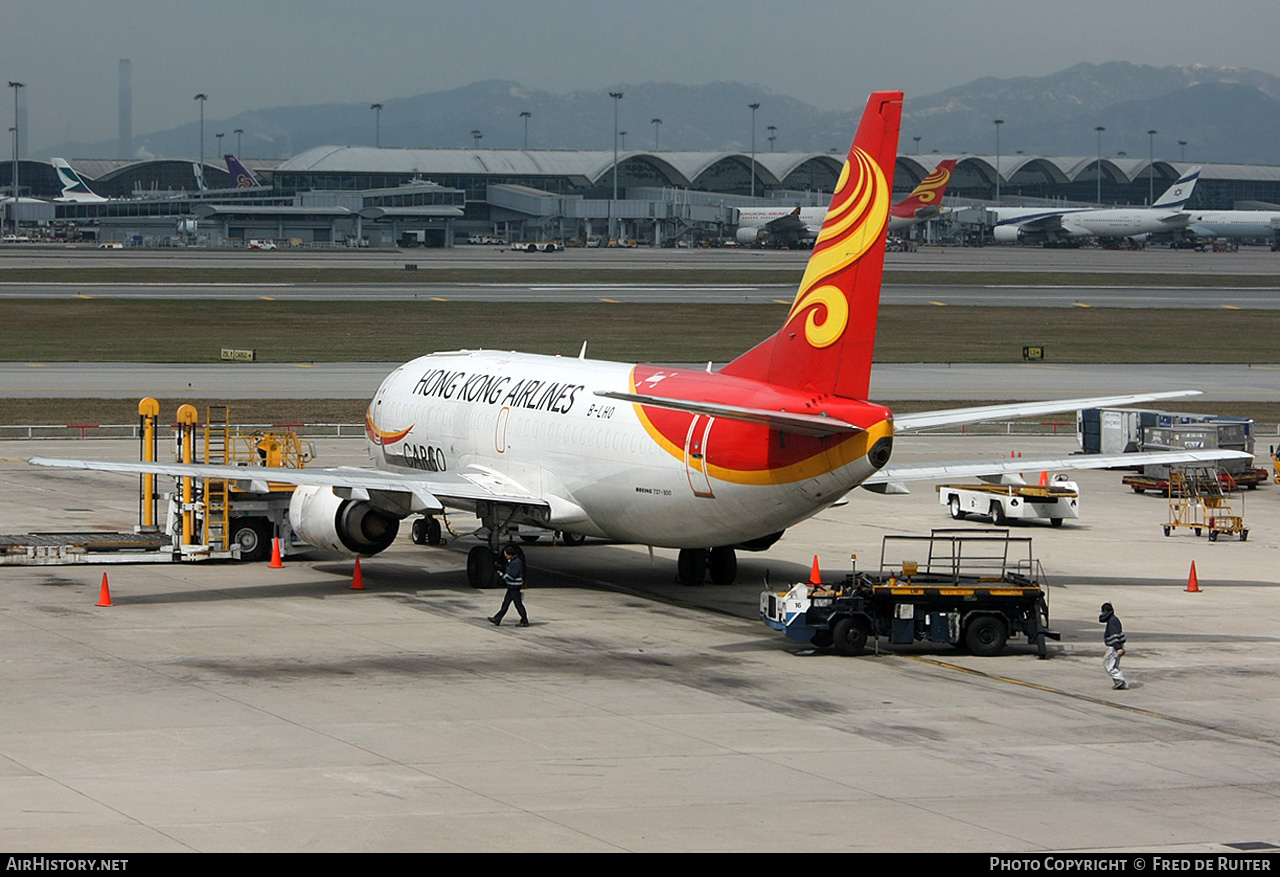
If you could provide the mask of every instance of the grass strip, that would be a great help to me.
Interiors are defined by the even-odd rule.
[[[651,362],[728,361],[780,327],[787,307],[774,304],[506,303],[470,302],[253,301],[76,299],[62,300],[24,299],[4,302],[0,354],[7,361],[216,362],[222,347],[254,348],[260,362],[403,361],[426,352],[479,347],[574,356],[586,340],[591,358]],[[1280,363],[1280,310],[1063,308],[1057,309],[974,307],[888,306],[881,308],[875,355],[880,362],[1021,362],[1023,345],[1045,347],[1047,363]]]

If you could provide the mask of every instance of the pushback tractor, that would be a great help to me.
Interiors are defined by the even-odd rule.
[[[870,639],[900,646],[917,642],[948,643],[981,656],[1000,655],[1011,638],[1025,636],[1041,658],[1047,656],[1046,639],[1060,640],[1060,634],[1049,628],[1049,613],[1043,567],[1032,555],[1031,538],[1010,536],[1008,530],[962,531],[935,528],[929,536],[885,536],[878,573],[853,571],[837,584],[803,582],[784,592],[766,590],[759,595],[762,621],[794,640],[849,656],[861,655]]]

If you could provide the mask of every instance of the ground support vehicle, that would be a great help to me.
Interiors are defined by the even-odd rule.
[[[1269,474],[1264,468],[1249,467],[1238,473],[1218,472],[1217,476],[1224,490],[1232,491],[1238,488],[1253,489],[1268,480]],[[1170,490],[1170,479],[1158,477],[1154,475],[1134,474],[1122,477],[1122,484],[1130,487],[1135,493],[1156,492],[1168,497]],[[1280,475],[1277,475],[1277,483],[1280,483]]]
[[[1179,528],[1191,529],[1197,537],[1207,530],[1209,542],[1216,541],[1221,534],[1236,535],[1241,542],[1247,541],[1249,530],[1245,527],[1243,515],[1243,497],[1239,501],[1240,514],[1236,514],[1230,491],[1224,487],[1220,476],[1224,474],[1215,467],[1173,467],[1170,474],[1169,515],[1163,530],[1166,537]]]
[[[1000,654],[1011,636],[1025,635],[1042,659],[1047,656],[1046,639],[1060,640],[1060,633],[1049,629],[1049,613],[1042,566],[1031,554],[1031,538],[1010,536],[1007,530],[968,531],[935,528],[929,536],[884,536],[879,573],[851,573],[839,584],[801,583],[785,592],[765,591],[760,594],[761,620],[793,640],[851,656],[862,653],[869,638],[900,645],[921,641],[952,644],[984,657]]]
[[[1270,453],[1272,457],[1274,474],[1273,479],[1275,483],[1280,484],[1280,449],[1273,445],[1270,449]]]
[[[1078,485],[1074,482],[1059,480],[1052,483],[1035,486],[1023,484],[991,484],[985,483],[940,485],[936,486],[940,503],[948,509],[953,520],[961,520],[971,515],[988,515],[994,524],[1001,526],[1012,520],[1047,520],[1054,526],[1060,526],[1065,518],[1077,519],[1079,515],[1079,498]]]

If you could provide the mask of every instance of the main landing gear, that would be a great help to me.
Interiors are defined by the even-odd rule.
[[[678,582],[687,585],[702,585],[709,574],[712,583],[719,585],[729,585],[735,581],[737,570],[736,551],[730,547],[719,547],[710,549],[683,549],[679,551],[677,571]]]
[[[412,527],[412,541],[416,544],[438,546],[443,544],[441,522],[433,517],[423,517],[414,521]]]

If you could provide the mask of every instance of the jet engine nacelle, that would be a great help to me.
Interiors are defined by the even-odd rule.
[[[336,496],[331,487],[299,486],[292,495],[289,510],[290,524],[299,538],[315,547],[351,555],[372,555],[383,551],[392,544],[397,535],[400,519],[394,515],[375,508],[366,500],[346,500]]]
[[[996,226],[993,230],[993,239],[998,242],[1021,242],[1024,238],[1023,230],[1016,226]]]
[[[751,245],[760,241],[764,233],[760,228],[754,227],[739,227],[736,232],[736,239],[738,243],[745,245]]]

